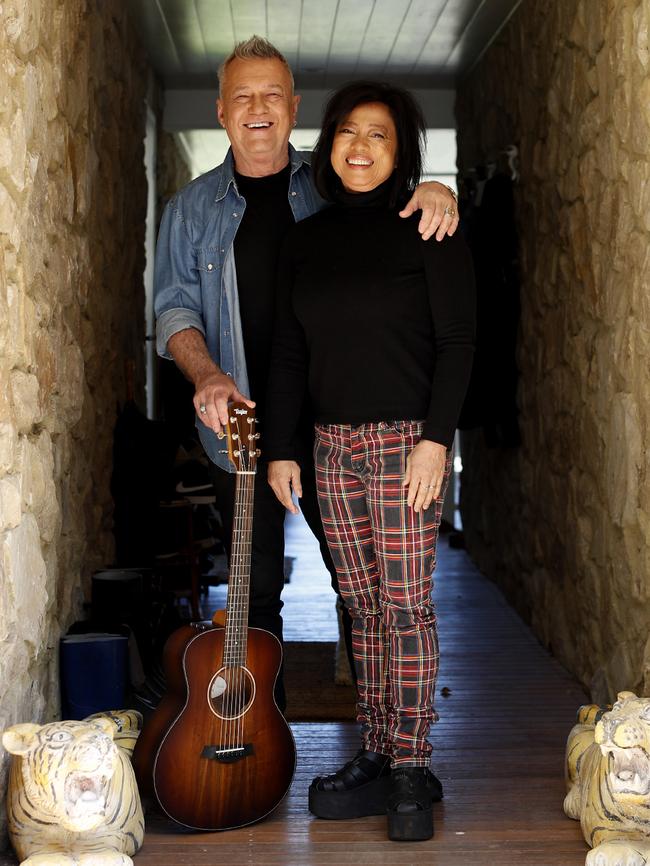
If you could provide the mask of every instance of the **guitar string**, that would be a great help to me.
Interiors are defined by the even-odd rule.
[[[247,477],[240,475],[239,479],[241,491],[240,497],[241,505],[239,532],[239,549],[236,599],[237,605],[237,614],[235,619],[233,639],[234,643],[231,649],[231,654],[233,685],[231,711],[231,723],[233,731],[233,748],[239,747],[239,730],[238,715],[241,700],[240,691],[240,679],[239,656],[241,637],[242,614],[241,593],[243,570],[243,558],[244,552],[242,542],[244,535],[246,519],[247,487]],[[242,446],[240,433],[240,466],[245,472],[245,454]]]
[[[242,591],[240,582],[240,596],[241,612],[239,622],[247,646],[248,635],[248,622],[243,622],[248,610],[248,592],[250,584],[250,546],[252,538],[253,512],[253,501],[255,485],[255,476],[246,475],[247,494],[246,499],[247,504],[245,524],[245,533],[243,537],[247,539],[246,549],[242,551],[242,559],[247,559],[242,564],[246,573],[249,577]],[[246,694],[246,674],[242,663],[245,661],[244,644],[240,638],[239,653],[239,665],[238,669],[239,675],[239,735],[240,747],[244,745],[244,710]]]
[[[237,582],[235,630],[235,645],[233,649],[233,676],[232,691],[233,695],[232,710],[235,747],[242,747],[243,733],[243,720],[241,715],[244,704],[244,692],[243,673],[241,665],[242,655],[242,636],[245,625],[243,621],[246,609],[242,591],[242,583],[243,575],[246,570],[246,549],[241,539],[248,539],[248,531],[250,524],[250,476],[240,476],[241,495],[239,500],[243,502],[240,518],[240,524],[238,568]],[[243,455],[242,455],[242,465],[247,465]]]
[[[226,608],[226,618],[224,638],[224,649],[222,661],[224,683],[221,704],[220,743],[222,749],[231,748],[230,735],[231,731],[232,699],[232,687],[231,674],[232,666],[231,639],[232,629],[235,621],[236,601],[236,592],[234,592],[237,580],[239,556],[239,540],[241,536],[238,527],[240,520],[238,508],[240,495],[239,491],[241,476],[237,473],[235,492],[235,508],[233,526],[230,578],[235,586],[229,587],[228,598]],[[229,426],[228,433],[232,437],[232,432]]]
[[[254,490],[255,476],[248,476],[250,480],[249,505],[248,536],[248,548],[246,552],[246,556],[248,560],[247,574],[250,575],[251,557],[251,548],[253,521],[254,497]],[[246,583],[243,602],[246,613],[249,609],[250,597],[250,578]],[[242,740],[243,738],[244,717],[242,713],[241,723],[242,729]],[[245,672],[243,672],[244,682],[247,681]],[[254,425],[251,425],[251,434],[254,430]],[[253,446],[256,440],[251,440]],[[253,691],[251,691],[251,699],[253,696]],[[251,687],[254,688],[254,682]]]
[[[221,725],[222,731],[224,715],[228,746],[232,748],[243,747],[243,738],[246,676],[242,662],[243,644],[242,633],[247,637],[247,623],[243,621],[248,609],[251,559],[250,555],[255,472],[251,472],[249,446],[243,447],[241,431],[237,424],[239,434],[241,475],[238,471],[236,485],[236,503],[244,502],[243,508],[236,510],[234,523],[235,527],[235,536],[233,548],[233,575],[236,591],[227,605],[227,626],[225,638],[226,656],[223,662],[226,684]],[[245,573],[250,575],[242,591],[242,579]],[[248,434],[254,435],[254,425],[249,425]],[[246,545],[242,545],[242,539],[247,539]]]
[[[233,748],[238,747],[238,722],[236,718],[239,700],[239,670],[237,666],[238,661],[236,649],[241,626],[241,577],[243,552],[241,543],[246,511],[246,477],[239,474],[238,480],[240,512],[239,516],[239,528],[238,541],[239,547],[238,566],[236,586],[236,616],[234,620],[233,635],[233,645],[231,649],[232,673],[232,684],[231,723],[233,730]],[[245,469],[243,448],[241,441],[241,430],[240,432],[239,448],[240,452],[240,469]]]
[[[237,737],[238,729],[236,714],[239,687],[236,651],[237,642],[241,621],[241,601],[240,597],[241,585],[242,547],[241,543],[246,502],[246,477],[238,474],[237,481],[237,496],[239,509],[237,516],[237,543],[238,547],[237,570],[235,576],[235,592],[233,608],[233,619],[231,631],[231,643],[230,652],[231,672],[230,693],[231,697],[229,717],[232,730],[232,748],[238,747]],[[240,468],[242,468],[243,457],[240,432]]]
[[[237,717],[241,699],[240,692],[240,679],[239,656],[236,650],[240,642],[242,612],[241,595],[241,588],[243,557],[243,551],[241,541],[245,527],[247,496],[247,476],[240,476],[241,498],[240,529],[239,541],[240,545],[240,555],[238,560],[237,591],[237,615],[235,621],[235,638],[235,647],[233,651],[233,729],[234,747],[239,746],[239,721]],[[240,435],[240,465],[245,471],[244,451]]]
[[[241,701],[240,690],[241,686],[240,681],[239,655],[238,650],[241,638],[242,613],[241,592],[243,557],[242,540],[245,528],[247,508],[247,476],[239,475],[241,493],[240,498],[241,505],[239,535],[239,551],[236,600],[237,604],[237,613],[234,625],[234,645],[232,654],[233,668],[233,692],[232,711],[231,715],[232,719],[234,747],[239,747],[239,721],[237,717]],[[245,454],[240,434],[240,467],[246,471]]]
[[[239,568],[237,584],[237,609],[234,656],[233,711],[233,721],[235,746],[242,748],[243,727],[240,716],[243,707],[242,674],[241,662],[242,656],[242,636],[245,635],[244,629],[248,624],[243,622],[247,610],[243,603],[242,590],[242,583],[246,567],[245,557],[249,539],[248,531],[249,527],[250,505],[250,482],[251,476],[240,474],[242,510],[240,515],[239,554]],[[240,432],[240,466],[243,472],[249,471],[248,460],[248,449],[244,447],[241,430]]]
[[[245,565],[248,578],[242,596],[242,604],[244,612],[242,618],[247,617],[244,624],[246,645],[247,646],[248,629],[247,616],[249,606],[251,554],[253,519],[255,475],[246,476],[248,483],[248,505],[246,526],[247,532],[245,536],[247,540],[247,546],[244,552],[247,561]],[[246,661],[243,646],[240,654],[242,661],[241,675],[242,679],[242,703],[246,695],[247,676],[242,664]],[[247,462],[249,471],[256,468],[256,455],[254,455],[254,465],[251,461],[251,446],[255,444],[255,439],[249,439],[249,446],[247,450]],[[240,737],[243,746],[244,714],[243,711],[240,718]],[[248,433],[254,437],[255,424],[250,424]]]
[[[236,630],[237,602],[237,589],[240,557],[241,517],[240,513],[241,487],[241,476],[237,473],[235,495],[236,505],[233,524],[232,566],[229,579],[232,583],[229,589],[226,624],[224,670],[225,688],[223,706],[225,719],[226,737],[224,741],[224,747],[231,748],[235,745],[231,740],[233,700],[234,702],[232,655],[233,630]]]

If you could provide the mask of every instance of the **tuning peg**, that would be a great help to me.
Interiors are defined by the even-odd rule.
[[[234,452],[233,450],[233,455],[237,457],[239,457],[241,452],[239,450],[235,450]]]
[[[234,440],[238,440],[239,438],[239,434],[237,433],[233,433],[232,435],[232,439]]]

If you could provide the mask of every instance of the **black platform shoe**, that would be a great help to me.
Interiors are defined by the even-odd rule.
[[[419,841],[431,838],[434,832],[432,802],[441,800],[443,795],[441,782],[427,768],[415,767],[398,767],[391,773],[391,789],[387,803],[388,827],[388,838],[394,841]]]
[[[335,820],[385,814],[387,798],[391,788],[390,758],[383,754],[364,750],[360,750],[355,757],[334,774],[315,778],[309,788],[309,810],[317,817]]]

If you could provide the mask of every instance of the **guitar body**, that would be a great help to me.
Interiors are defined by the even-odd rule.
[[[136,743],[132,758],[133,765],[140,793],[143,798],[156,798],[153,786],[153,764],[160,745],[170,726],[179,715],[186,701],[187,686],[182,667],[183,656],[188,643],[199,633],[212,626],[207,623],[192,623],[180,627],[171,634],[165,644],[162,660],[167,690],[154,711],[147,719]]]
[[[245,826],[263,818],[276,807],[285,795],[292,781],[296,757],[294,740],[289,727],[274,701],[274,686],[283,658],[279,641],[268,632],[253,628],[247,629],[247,653],[244,665],[222,665],[226,629],[214,628],[197,634],[185,642],[181,666],[182,684],[177,675],[175,695],[171,695],[151,736],[155,741],[165,729],[154,757],[152,775],[155,795],[163,811],[177,822],[189,828],[205,831],[215,831]]]

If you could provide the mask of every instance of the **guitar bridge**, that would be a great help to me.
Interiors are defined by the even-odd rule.
[[[252,742],[241,746],[225,747],[227,746],[209,745],[205,746],[202,751],[201,757],[223,763],[233,763],[255,753]]]

